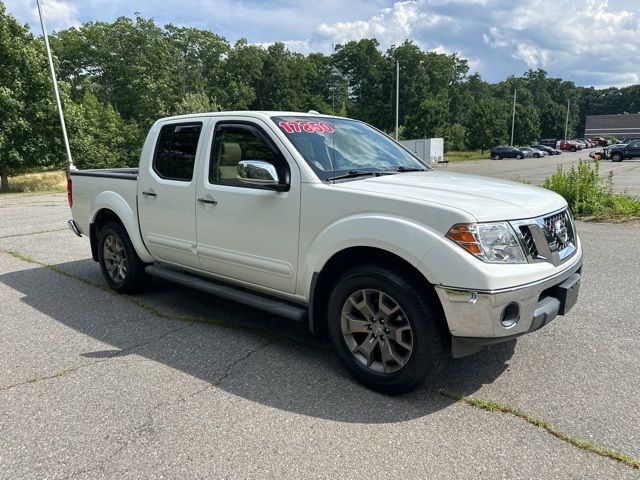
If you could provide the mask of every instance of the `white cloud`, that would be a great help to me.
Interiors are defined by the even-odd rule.
[[[69,1],[61,0],[40,0],[40,4],[44,18],[45,24],[50,32],[64,28],[77,26],[81,23],[78,17],[78,7]],[[40,28],[40,21],[38,15],[38,8],[35,1],[18,1],[14,0],[6,3],[9,10],[19,16],[26,16],[31,24],[36,26],[36,33]]]
[[[406,39],[415,38],[415,32],[427,30],[438,26],[447,24],[451,26],[455,23],[454,19],[434,12],[428,12],[420,10],[420,3],[416,1],[403,1],[395,3],[392,7],[383,9],[380,13],[367,20],[361,20],[350,22],[340,22],[332,24],[321,23],[312,36],[315,43],[330,41],[334,43],[343,43],[364,38],[377,38],[383,49],[402,42]]]

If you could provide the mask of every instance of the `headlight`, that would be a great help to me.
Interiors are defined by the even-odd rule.
[[[496,223],[458,224],[453,226],[446,235],[450,239],[475,256],[488,263],[527,263],[526,257],[514,231],[508,222],[498,222]]]

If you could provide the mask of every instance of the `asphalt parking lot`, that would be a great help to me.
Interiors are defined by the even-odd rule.
[[[97,264],[91,260],[88,239],[75,237],[64,227],[70,215],[64,195],[0,195],[0,478],[444,478],[594,478],[640,478],[640,470],[628,464],[640,459],[640,342],[637,298],[640,291],[639,226],[579,223],[578,227],[585,249],[584,275],[579,303],[567,316],[524,338],[450,363],[432,386],[402,397],[386,397],[357,385],[340,366],[326,342],[307,333],[304,326],[159,280],[148,293],[135,297],[113,295],[106,287]],[[531,419],[542,419],[561,435],[575,436],[586,443],[554,436]],[[592,452],[601,447],[626,463]],[[565,161],[569,155],[529,162]],[[473,397],[469,404],[451,397]],[[479,408],[499,404],[499,411]]]
[[[601,147],[573,153],[564,151],[561,155],[549,156],[542,158],[530,158],[519,160],[513,159],[493,160],[489,159],[485,160],[456,162],[451,163],[446,166],[437,165],[437,169],[444,168],[463,173],[483,175],[510,180],[526,180],[535,185],[541,185],[546,178],[554,173],[561,164],[565,170],[576,164],[581,160],[593,163],[593,159],[589,158],[589,152],[601,151]],[[626,191],[633,195],[640,196],[640,158],[616,163],[606,160],[600,161],[600,174],[603,178],[613,171],[613,179],[614,191],[621,192]]]

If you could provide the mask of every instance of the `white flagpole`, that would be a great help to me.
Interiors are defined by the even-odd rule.
[[[513,109],[512,118],[511,138],[511,146],[513,146],[514,142],[514,134],[515,118],[516,100],[516,96],[517,92],[515,88],[514,91]]]
[[[42,9],[40,4],[40,0],[36,0],[40,21],[45,43],[47,53],[54,93],[57,105],[63,136],[64,143],[68,160],[68,171],[75,170],[73,162],[69,143],[63,111],[53,62],[48,36],[43,17]]]
[[[398,141],[399,131],[399,72],[400,74],[399,67],[399,62],[397,59],[396,64],[396,88],[395,123],[395,140]]]

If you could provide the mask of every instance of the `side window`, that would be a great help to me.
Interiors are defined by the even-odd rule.
[[[237,179],[237,167],[239,162],[243,160],[258,160],[268,162],[275,166],[280,177],[284,176],[285,161],[280,156],[276,148],[268,142],[257,128],[243,125],[224,125],[217,128],[211,154],[209,174],[209,182],[213,184],[220,184],[246,186]]]
[[[635,149],[636,149],[640,148],[640,141],[633,141],[628,144],[628,148]]]
[[[193,124],[174,124],[162,126],[159,136],[153,163],[153,169],[161,178],[166,179],[182,181],[192,181],[195,159],[199,137],[202,127],[201,123]]]

